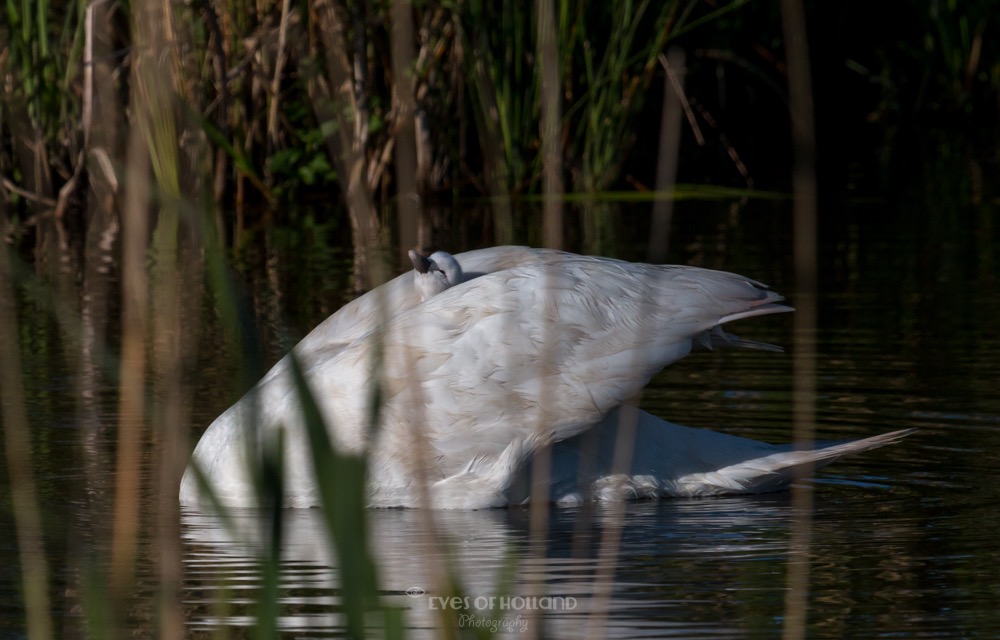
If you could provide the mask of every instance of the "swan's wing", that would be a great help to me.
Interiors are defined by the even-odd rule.
[[[777,304],[781,297],[753,281],[732,274],[684,267],[658,267],[567,255],[550,264],[517,267],[477,278],[444,292],[396,318],[383,336],[386,361],[384,375],[388,416],[405,424],[423,415],[427,436],[446,474],[475,456],[498,455],[515,439],[544,434],[543,440],[560,441],[582,431],[640,390],[654,373],[690,352],[692,338],[730,318],[789,310]],[[393,437],[391,422],[386,437]]]
[[[386,322],[416,307],[422,301],[415,287],[412,271],[407,271],[388,282],[348,303],[321,323],[296,346],[295,351],[301,355],[331,343],[349,343],[362,337]],[[616,266],[626,270],[646,267],[608,258],[579,256],[556,250],[515,246],[500,246],[460,253],[453,256],[459,263],[468,282],[485,275],[516,268],[535,269],[544,265],[558,265],[570,262],[589,262],[601,269]],[[678,267],[679,269],[707,274],[709,280],[717,279],[716,285],[723,284],[731,277],[739,278],[740,282],[763,288],[759,283],[727,273],[689,267]],[[785,307],[771,307],[770,311],[755,308],[749,315],[790,310]],[[734,346],[751,346],[758,344],[736,339]],[[712,346],[719,346],[719,341],[711,340]],[[722,321],[727,322],[738,318],[734,316]],[[747,313],[745,308],[736,313]]]

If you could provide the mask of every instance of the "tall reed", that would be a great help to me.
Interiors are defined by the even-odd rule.
[[[816,165],[816,139],[812,76],[808,67],[809,54],[803,2],[799,0],[782,0],[783,23],[789,50],[789,81],[790,109],[793,146],[794,232],[794,256],[797,311],[795,315],[793,341],[795,353],[793,364],[793,427],[796,447],[811,448],[815,437],[817,386],[817,360],[816,345],[818,277],[818,231]],[[792,502],[794,522],[792,531],[783,635],[783,640],[799,640],[807,637],[807,625],[813,505],[812,486],[802,484],[792,487]]]
[[[12,262],[6,242],[0,241],[0,356],[5,364],[0,369],[0,417],[3,421],[4,445],[6,456],[5,465],[9,474],[12,506],[20,567],[21,588],[24,602],[26,629],[30,637],[43,639],[52,637],[53,629],[49,591],[50,569],[44,541],[41,511],[38,502],[38,492],[35,484],[29,421],[24,397],[16,305]],[[0,200],[0,224],[7,223],[6,208]]]

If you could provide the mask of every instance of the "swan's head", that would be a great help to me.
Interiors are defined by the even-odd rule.
[[[414,281],[422,302],[463,281],[463,272],[457,260],[449,253],[442,251],[437,251],[426,257],[419,254],[412,249],[408,253],[414,267]]]

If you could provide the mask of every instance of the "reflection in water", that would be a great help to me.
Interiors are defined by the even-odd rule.
[[[605,509],[554,509],[541,561],[531,553],[525,509],[433,513],[440,535],[425,535],[419,510],[372,510],[372,549],[378,568],[384,604],[402,608],[411,637],[439,637],[442,623],[466,628],[489,623],[516,634],[523,625],[533,625],[545,637],[582,638],[595,624],[593,606],[600,542],[612,527],[621,526],[621,551],[617,558],[604,635],[618,637],[749,637],[780,632],[791,512],[788,494],[630,504],[619,523],[608,521]],[[982,505],[957,506],[956,518],[934,534],[920,512],[921,494],[906,483],[884,481],[882,486],[830,477],[819,484],[814,529],[810,616],[820,621],[821,637],[870,637],[885,630],[915,629],[950,634],[958,628],[945,591],[958,589],[971,562],[944,555],[932,546],[969,517],[982,517]],[[260,583],[252,532],[258,527],[257,513],[243,510],[235,515],[238,539],[226,534],[218,518],[190,511],[184,513],[186,597],[192,631],[253,625],[252,603]],[[336,563],[328,551],[321,519],[316,510],[287,511],[281,590],[282,630],[308,629],[319,635],[341,629]],[[443,565],[454,572],[465,600],[452,602],[434,590],[434,571]],[[507,575],[517,576],[508,589],[498,588]],[[904,475],[915,470],[902,465],[897,470]],[[226,603],[221,612],[215,599]]]
[[[609,528],[617,526],[600,507],[590,518],[584,509],[554,510],[544,559],[534,558],[530,552],[526,510],[445,511],[432,513],[439,534],[427,536],[420,510],[371,510],[372,552],[378,568],[384,604],[405,609],[405,622],[414,637],[436,637],[449,609],[456,615],[449,620],[464,629],[484,625],[518,633],[528,624],[543,625],[545,637],[582,638],[590,629],[599,543]],[[756,562],[768,574],[778,570],[785,548],[789,505],[782,494],[761,498],[629,504],[622,531],[622,549],[608,614],[607,633],[617,635],[660,637],[670,633],[707,633],[713,636],[742,636],[747,630],[732,610],[700,619],[677,613],[718,606],[709,595],[719,587],[721,567]],[[195,631],[254,624],[253,615],[241,605],[252,604],[254,587],[260,583],[256,561],[260,550],[254,533],[261,524],[255,511],[236,511],[234,519],[237,535],[229,535],[218,517],[187,510],[183,516],[188,597],[185,602],[194,609],[188,623]],[[282,584],[282,629],[334,630],[343,627],[338,614],[338,577],[318,510],[289,510],[285,514]],[[455,573],[462,599],[453,600],[434,590],[435,572],[443,565]],[[212,602],[221,596],[232,609],[220,616]],[[500,587],[507,575],[517,576],[507,590]]]

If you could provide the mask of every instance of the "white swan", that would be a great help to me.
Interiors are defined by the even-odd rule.
[[[347,305],[316,328],[295,348],[337,446],[349,451],[370,453],[369,503],[373,506],[416,506],[417,461],[428,460],[432,506],[443,508],[483,508],[521,502],[516,483],[533,451],[543,443],[557,443],[557,474],[574,457],[572,439],[596,425],[600,439],[614,434],[614,410],[643,387],[653,374],[699,345],[710,348],[719,344],[771,348],[725,334],[718,325],[740,318],[787,311],[779,295],[742,276],[691,267],[653,266],[518,247],[503,247],[455,256],[439,255],[431,259],[459,268],[432,270],[414,258],[417,268]],[[786,454],[763,443],[680,427],[639,412],[639,451],[660,452],[637,457],[627,483],[611,482],[606,469],[594,479],[598,497],[611,497],[601,486],[626,487],[624,496],[685,495],[749,492],[776,488],[776,482],[745,480],[755,466],[760,476],[782,476],[808,457],[820,462],[849,452],[882,446],[903,434],[886,434],[825,453]],[[212,423],[192,455],[226,505],[253,505],[254,495],[243,464],[248,423],[257,419],[260,434],[287,427],[286,485],[290,507],[319,504],[287,357],[278,363],[256,388]],[[384,350],[382,426],[373,440],[366,421],[376,339]],[[586,493],[572,486],[569,472],[553,481],[554,498],[570,502]],[[181,502],[199,502],[198,490],[190,469],[181,485]],[[700,467],[668,462],[706,460]],[[430,273],[430,285],[415,284]],[[377,332],[378,318],[389,316]]]

